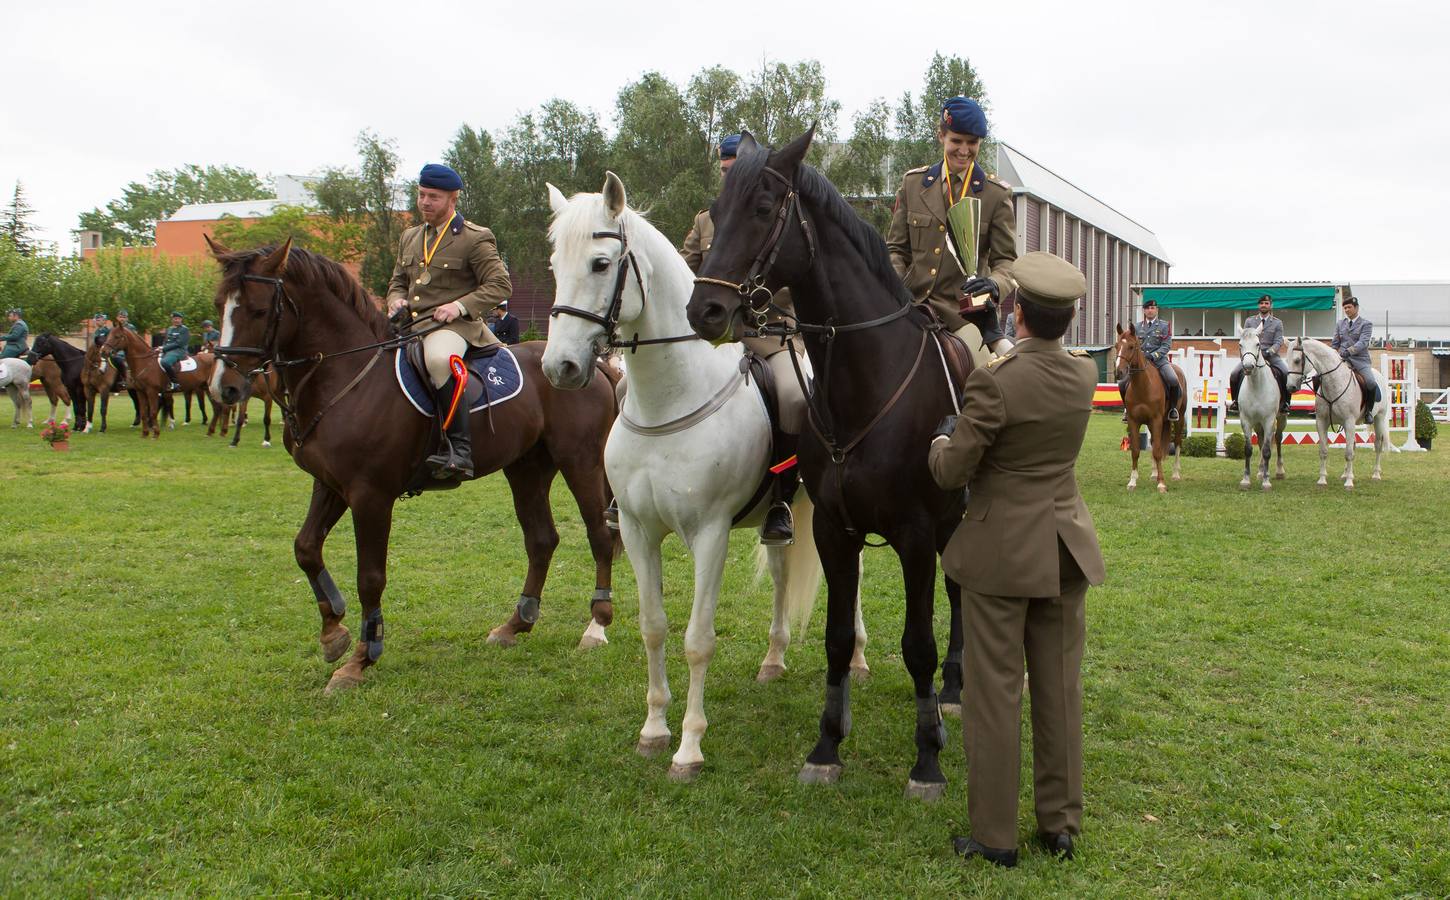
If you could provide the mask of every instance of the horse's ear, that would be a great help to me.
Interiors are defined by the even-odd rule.
[[[803,135],[793,141],[771,156],[770,161],[771,166],[784,174],[793,176],[803,161],[806,153],[811,145],[817,125],[814,121],[809,130]]]
[[[546,182],[546,186],[551,209],[555,215],[561,214],[567,206],[567,199],[560,190],[551,183]]]
[[[625,187],[621,179],[611,171],[606,171],[606,175],[602,193],[603,193],[607,213],[611,219],[617,219],[625,209],[627,204]]]
[[[292,239],[289,235],[282,245],[271,252],[263,259],[259,267],[261,271],[268,272],[279,276],[285,272],[290,253]]]
[[[1136,337],[1136,329],[1135,324],[1130,322],[1128,329],[1129,333]]]
[[[1120,336],[1123,332],[1123,329],[1120,323],[1115,323],[1115,334]]]
[[[229,255],[231,251],[212,238],[211,235],[204,233],[204,238],[213,256],[219,259],[224,256]]]

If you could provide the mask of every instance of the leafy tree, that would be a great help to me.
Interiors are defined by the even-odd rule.
[[[15,251],[24,256],[33,255],[39,248],[39,241],[35,234],[35,227],[31,221],[33,210],[24,195],[22,184],[18,180],[15,185],[11,204],[4,210],[3,219],[0,223],[0,233],[6,237]]]
[[[813,60],[792,65],[783,63],[765,64],[745,82],[743,97],[738,108],[739,119],[758,141],[778,148],[804,133],[814,122],[817,126],[814,142],[807,159],[814,165],[819,166],[831,141],[835,140],[835,125],[841,104],[826,97],[826,82],[820,62]]]
[[[363,258],[365,251],[365,228],[360,222],[339,220],[328,217],[309,207],[283,204],[277,207],[267,216],[251,222],[231,217],[224,218],[215,225],[214,235],[219,242],[232,249],[246,249],[278,245],[290,237],[295,245],[343,262],[354,262]]]
[[[716,149],[723,138],[741,130],[741,105],[743,97],[743,83],[739,75],[719,65],[704,69],[692,76],[685,93],[694,127],[703,136],[705,143],[702,153],[702,158],[707,169],[714,171],[718,162]]]
[[[124,188],[122,197],[109,202],[104,210],[97,208],[79,216],[79,230],[93,230],[101,232],[104,244],[120,243],[128,246],[153,244],[156,223],[167,218],[183,205],[195,203],[222,202],[269,198],[274,195],[255,173],[238,167],[188,165],[176,169],[152,171],[145,183],[131,182]]]
[[[353,259],[361,258],[361,282],[376,294],[383,294],[392,272],[402,232],[407,226],[410,216],[397,209],[413,191],[410,181],[401,185],[394,180],[399,161],[394,140],[381,138],[369,130],[363,130],[357,138],[359,165],[357,169],[333,168],[326,171],[314,190],[319,209],[333,222],[336,230],[330,237],[344,242]]]
[[[494,140],[486,130],[472,128],[465,124],[460,127],[452,143],[443,155],[445,163],[457,171],[462,179],[464,187],[460,195],[458,210],[470,221],[491,227],[499,220],[501,211],[497,203],[498,188],[501,175]]]
[[[699,122],[684,93],[658,72],[651,72],[620,90],[616,102],[617,132],[610,151],[610,168],[621,177],[630,193],[631,206],[649,211],[652,222],[665,234],[682,241],[696,213],[710,204],[718,185],[718,163],[715,159],[714,144],[699,127]]]
[[[829,160],[826,174],[844,195],[853,199],[854,204],[863,217],[881,232],[889,228],[896,179],[901,176],[891,168],[891,158],[895,143],[888,130],[892,112],[886,100],[878,98],[853,118],[853,134],[841,150]]]

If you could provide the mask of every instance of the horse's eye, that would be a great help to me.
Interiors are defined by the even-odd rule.
[[[774,209],[768,205],[758,205],[755,210],[755,216],[761,218],[765,218],[769,216]]]
[[[610,266],[610,261],[606,258],[601,257],[593,260],[591,268],[594,273],[602,273],[608,270]]]

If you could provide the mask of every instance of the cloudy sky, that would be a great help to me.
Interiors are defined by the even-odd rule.
[[[77,214],[117,196],[125,182],[186,163],[238,165],[264,173],[303,173],[354,161],[354,136],[365,127],[397,140],[407,172],[438,156],[461,122],[499,131],[516,115],[556,95],[593,108],[608,122],[617,88],[649,69],[682,83],[704,65],[723,64],[743,73],[767,61],[819,60],[842,107],[841,131],[870,100],[917,90],[933,52],[967,56],[985,79],[997,135],[1157,233],[1173,262],[1174,280],[1450,279],[1443,206],[1450,202],[1450,4],[1442,2],[1150,2],[939,4],[580,2],[575,0],[393,3],[254,0],[245,4],[53,1],[5,7],[0,45],[8,87],[0,108],[0,194],[22,182],[45,236],[68,249]]]

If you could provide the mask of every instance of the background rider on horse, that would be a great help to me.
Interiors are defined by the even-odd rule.
[[[1360,379],[1364,397],[1363,406],[1368,409],[1381,400],[1381,394],[1378,382],[1374,375],[1368,348],[1372,339],[1373,327],[1369,320],[1359,316],[1359,305],[1356,297],[1350,296],[1343,299],[1342,306],[1345,316],[1336,323],[1335,334],[1329,346],[1338,351],[1341,359],[1351,367]]]
[[[180,310],[174,310],[171,315],[171,324],[166,331],[160,353],[160,365],[170,381],[169,390],[179,390],[174,366],[187,357],[189,352],[190,332],[184,323],[184,315]]]
[[[1170,357],[1172,334],[1168,323],[1158,318],[1157,301],[1150,298],[1143,302],[1144,319],[1136,328],[1144,355],[1157,369],[1162,379],[1166,394],[1169,421],[1179,421],[1178,402],[1181,391]],[[1117,385],[1126,407],[1126,393],[1129,379],[1125,376]],[[1128,422],[1128,415],[1125,408],[1123,421]]]
[[[1290,393],[1287,386],[1288,368],[1281,356],[1288,348],[1284,335],[1283,322],[1272,313],[1272,297],[1266,293],[1258,300],[1258,313],[1245,321],[1245,328],[1259,328],[1259,347],[1264,359],[1271,367],[1280,390],[1281,398],[1280,414],[1285,414],[1289,411]],[[1231,412],[1237,412],[1239,389],[1244,377],[1244,371],[1242,361],[1230,375]]]
[[[9,331],[5,336],[3,350],[0,350],[0,359],[9,358],[19,358],[28,352],[29,348],[27,340],[29,333],[29,326],[22,318],[22,310],[17,307],[7,310],[7,316],[11,324]]]

